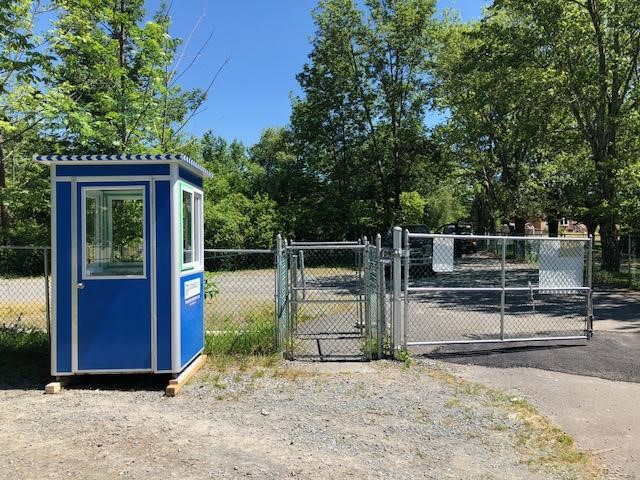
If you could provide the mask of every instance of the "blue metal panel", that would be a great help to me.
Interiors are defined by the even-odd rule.
[[[180,308],[181,315],[180,324],[181,340],[180,338],[181,352],[180,359],[182,368],[197,354],[204,348],[204,287],[203,282],[204,274],[201,272],[182,277],[180,283],[180,299],[181,303]],[[199,292],[189,298],[185,298],[185,283],[195,280],[199,281]]]
[[[184,168],[180,167],[179,170],[179,177],[184,180],[202,189],[203,183],[203,178],[193,173]]]
[[[171,218],[170,181],[157,181],[156,186],[156,273],[157,297],[157,369],[162,370],[171,370],[171,306],[172,302],[171,287]]]
[[[83,370],[110,370],[151,369],[150,295],[148,279],[140,280],[104,280],[98,281],[84,280],[85,288],[79,295],[78,336],[78,369]]]
[[[57,176],[117,176],[170,175],[170,165],[162,164],[157,164],[143,165],[136,164],[132,165],[57,165]]]
[[[71,263],[71,218],[69,214],[71,207],[71,182],[57,182],[56,187],[56,265],[55,294],[56,322],[55,333],[56,353],[57,373],[68,373],[72,372],[71,357],[72,340],[71,327],[72,322],[71,303],[72,286]]]
[[[78,209],[78,277],[85,286],[78,294],[78,370],[110,370],[151,369],[151,327],[150,264],[149,253],[151,248],[150,239],[150,217],[149,186],[148,182],[108,182],[103,183],[78,184],[77,195]],[[97,277],[82,278],[83,253],[82,248],[82,206],[81,188],[88,185],[111,186],[109,185],[146,186],[145,194],[146,262],[146,279],[101,279]]]

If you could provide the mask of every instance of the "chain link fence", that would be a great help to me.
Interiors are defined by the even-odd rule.
[[[276,276],[275,267],[275,251],[255,249],[205,249],[205,315],[206,351],[216,354],[269,354],[277,351],[277,338],[274,301]]]
[[[45,357],[48,352],[48,338],[50,311],[50,251],[48,247],[11,247],[1,246],[0,251],[0,352],[6,355],[8,363],[15,362],[16,356],[21,354]]]
[[[358,242],[315,245],[278,242],[276,249],[205,249],[205,322],[207,352],[221,354],[269,354],[284,348],[292,357],[339,358],[376,358],[393,351],[394,346],[445,342],[464,343],[494,341],[585,337],[589,329],[590,301],[589,274],[590,242],[585,239],[526,239],[471,237],[446,239],[424,234],[405,238],[404,259],[397,259],[395,249]],[[48,247],[2,247],[0,251],[0,339],[5,346],[36,338],[46,344],[50,309],[50,252]],[[638,278],[638,240],[636,236],[629,241],[625,265],[632,279]],[[393,282],[395,261],[400,265],[400,282]],[[396,310],[395,303],[405,305]]]
[[[371,313],[377,313],[377,282],[374,290],[369,282],[377,277],[377,261],[373,273],[368,254],[376,248],[360,242],[337,242],[333,244],[302,244],[293,243],[288,247],[290,283],[290,335],[288,356],[292,358],[341,359],[368,359],[377,354],[377,336],[372,336],[371,323]]]
[[[594,283],[600,286],[610,287],[640,289],[640,235],[636,234],[623,234],[619,239],[620,263],[620,268],[618,272],[610,272],[602,269],[601,261],[602,255],[600,242],[596,241],[595,245],[594,264]]]
[[[454,343],[473,343],[566,338],[588,338],[590,307],[590,239],[538,239],[459,236],[415,235],[424,243],[430,243],[430,248],[421,250],[432,252],[431,268],[425,269],[417,262],[412,262],[411,257],[417,249],[411,234],[406,233],[404,243],[410,247],[410,254],[403,260],[403,277],[405,325],[403,343],[408,346]]]

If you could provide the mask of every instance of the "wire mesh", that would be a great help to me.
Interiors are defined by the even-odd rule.
[[[500,292],[460,292],[440,291],[427,293],[411,294],[408,307],[407,338],[408,343],[427,341],[434,342],[484,340],[500,340]]]
[[[211,353],[229,354],[234,353],[267,354],[277,350],[277,334],[275,326],[275,309],[274,298],[276,278],[274,272],[275,252],[270,250],[220,250],[206,249],[205,254],[205,329],[207,333],[207,350]]]
[[[0,345],[4,348],[10,349],[14,345],[30,345],[34,339],[40,342],[46,341],[49,327],[50,303],[50,253],[48,247],[0,247]]]
[[[373,307],[372,302],[378,299],[371,294],[372,287],[368,286],[376,274],[371,272],[369,253],[373,248],[368,246],[346,246],[334,245],[329,248],[321,248],[290,246],[288,250],[290,267],[291,333],[290,355],[294,358],[370,358],[375,346],[372,342],[370,334],[370,311]]]
[[[606,270],[602,267],[602,248],[598,238],[595,243],[594,268],[594,283],[598,285],[610,287],[640,289],[640,234],[627,234],[620,235],[619,242],[619,248],[620,266],[618,272],[613,272]]]
[[[567,337],[588,337],[590,310],[589,239],[491,238],[455,236],[445,237],[435,236],[421,238],[432,242],[432,275],[415,275],[413,267],[409,269],[408,283],[403,286],[405,293],[405,336],[407,344],[462,343]],[[404,261],[404,267],[412,265],[409,259]]]

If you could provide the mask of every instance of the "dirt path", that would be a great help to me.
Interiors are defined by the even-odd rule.
[[[596,453],[608,468],[610,475],[615,478],[640,478],[640,384],[636,383],[617,382],[598,378],[567,374],[528,368],[515,368],[503,369],[470,365],[456,365],[449,367],[456,373],[466,379],[502,389],[507,388],[526,398],[576,439],[577,444],[581,449]]]
[[[219,371],[209,365],[177,398],[164,398],[159,385],[146,384],[147,390],[126,391],[128,385],[95,379],[92,384],[78,384],[59,395],[47,396],[36,390],[0,390],[0,473],[11,479],[73,478],[94,479],[130,478],[299,478],[474,479],[488,478],[503,479],[590,478],[591,466],[565,441],[543,436],[523,420],[516,411],[480,390],[434,376],[427,367],[415,366],[408,369],[398,363],[380,362],[368,364],[286,364]]]

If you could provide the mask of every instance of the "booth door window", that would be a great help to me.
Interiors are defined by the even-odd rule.
[[[195,268],[201,264],[202,256],[202,246],[201,242],[202,232],[202,193],[183,186],[181,193],[181,213],[182,247],[182,266],[181,270],[190,270]]]
[[[143,278],[145,274],[145,220],[144,190],[140,188],[112,189],[84,189],[84,251],[83,277],[126,277]]]

